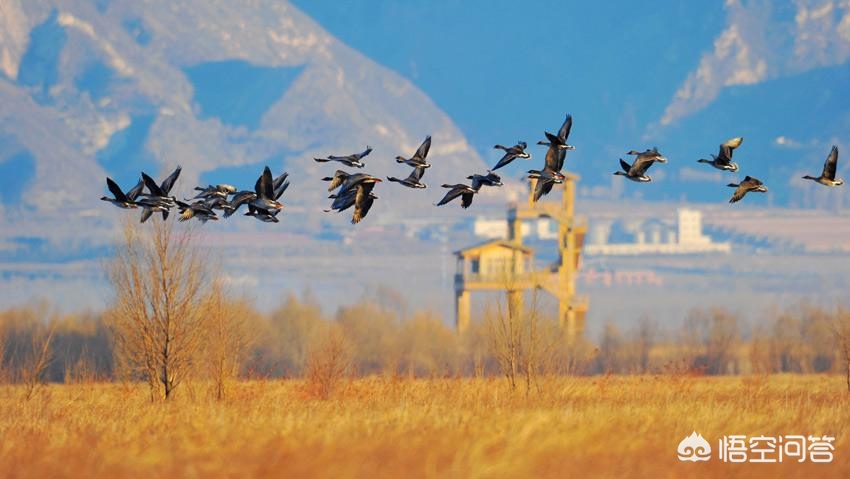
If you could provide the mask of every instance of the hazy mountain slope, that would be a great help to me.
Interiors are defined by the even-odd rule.
[[[407,171],[390,160],[398,154],[410,155],[426,134],[434,135],[433,160],[436,165],[425,178],[432,187],[485,168],[454,123],[411,83],[338,42],[314,22],[286,2],[266,1],[26,1],[0,1],[0,58],[3,74],[0,78],[0,138],[5,138],[0,154],[0,165],[21,154],[33,158],[35,174],[17,204],[4,204],[4,223],[14,223],[16,234],[50,235],[57,231],[45,219],[60,215],[80,221],[111,223],[116,214],[96,199],[105,191],[103,179],[108,173],[125,185],[134,182],[140,169],[159,175],[179,164],[185,168],[177,192],[188,192],[199,178],[226,180],[215,172],[222,167],[235,176],[240,187],[250,187],[265,162],[278,171],[286,168],[294,177],[288,203],[321,206],[326,194],[317,178],[333,172],[336,167],[313,162],[311,157],[358,152],[368,144],[376,148],[365,171],[401,176]],[[413,197],[397,188],[385,187],[381,200],[394,201],[393,211],[403,212],[431,202],[441,192],[428,189],[429,197]],[[16,207],[27,211],[25,219],[9,213]],[[226,80],[220,94],[211,80]]]

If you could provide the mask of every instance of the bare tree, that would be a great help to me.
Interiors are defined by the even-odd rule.
[[[152,400],[157,396],[169,400],[174,390],[191,372],[201,341],[206,321],[202,301],[209,291],[206,264],[195,243],[194,229],[176,229],[174,222],[157,222],[145,225],[127,222],[123,229],[123,241],[118,245],[115,257],[109,269],[109,275],[116,293],[114,306],[109,317],[118,368],[131,377],[143,377],[149,384]]]
[[[624,341],[620,332],[616,325],[610,322],[606,322],[600,342],[598,354],[596,358],[598,371],[605,374],[618,373],[623,373],[625,368],[624,351]]]
[[[55,330],[55,323],[51,323],[50,325],[42,324],[35,325],[30,332],[29,349],[24,353],[19,369],[20,381],[24,384],[25,398],[27,401],[34,396],[39,387],[43,385],[45,373],[52,360],[51,345]]]
[[[254,314],[246,301],[235,301],[228,298],[220,281],[214,281],[203,305],[203,310],[207,317],[207,325],[202,358],[206,365],[209,376],[212,381],[216,399],[224,399],[227,384],[237,377],[243,362],[247,359],[248,351],[255,339],[250,327],[250,321]]]
[[[255,339],[251,332],[249,322],[254,313],[249,306],[246,301],[235,301],[228,298],[220,281],[214,281],[210,291],[203,306],[203,310],[207,317],[207,325],[202,360],[206,363],[208,372],[213,384],[216,399],[220,400],[224,398],[227,384],[238,376],[240,368],[247,357],[248,352]]]
[[[722,308],[712,308],[707,311],[695,309],[690,311],[685,322],[686,341],[690,343],[692,349],[703,353],[696,356],[691,365],[696,368],[704,369],[706,373],[719,375],[729,372],[729,367],[735,363],[735,348],[740,340],[739,320],[737,316]]]
[[[539,294],[537,290],[532,291],[529,306],[525,307],[523,291],[518,289],[516,275],[506,271],[502,280],[506,291],[505,300],[496,302],[495,312],[489,311],[486,318],[494,355],[512,390],[516,389],[519,376],[524,376],[527,396],[534,389],[540,389],[537,379],[546,355],[551,353],[553,349],[551,342],[544,341],[543,326],[539,303]]]
[[[658,330],[656,323],[647,315],[641,315],[635,328],[632,333],[632,342],[635,358],[637,372],[644,374],[649,373],[651,368],[650,359],[650,354],[657,338]]]
[[[532,298],[528,309],[522,312],[525,319],[525,326],[523,330],[525,338],[522,345],[522,349],[523,369],[525,377],[526,387],[526,395],[530,394],[534,387],[539,394],[541,389],[538,380],[538,375],[542,366],[545,356],[551,352],[551,341],[546,342],[541,322],[542,317],[539,305],[539,291],[535,288],[532,292]]]
[[[494,354],[498,361],[502,373],[507,379],[511,389],[515,391],[517,384],[517,377],[520,367],[520,361],[523,319],[521,313],[521,301],[517,295],[508,293],[504,305],[500,300],[496,304],[496,312],[490,311],[486,316],[488,326]]]
[[[339,384],[349,373],[351,367],[353,354],[352,348],[346,338],[343,327],[335,322],[326,325],[323,332],[317,335],[309,350],[306,375],[308,386],[313,394],[322,399],[328,399],[337,388]]]

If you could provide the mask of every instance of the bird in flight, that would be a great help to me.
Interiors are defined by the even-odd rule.
[[[733,151],[743,143],[743,137],[737,137],[729,140],[720,145],[718,156],[712,155],[713,160],[701,159],[696,161],[700,163],[706,163],[718,169],[734,172],[738,171],[739,167],[737,163],[732,162]]]
[[[833,146],[824,164],[823,171],[819,177],[814,177],[806,175],[801,178],[813,180],[823,185],[833,187],[843,185],[844,181],[840,178],[836,178],[836,173],[838,157],[838,150],[837,146]]]
[[[766,186],[759,180],[750,176],[746,176],[743,181],[737,184],[733,183],[728,184],[727,186],[737,188],[728,202],[733,203],[740,201],[748,192],[767,192],[768,190]]]
[[[342,163],[349,167],[363,168],[366,165],[361,160],[366,156],[370,154],[373,150],[368,144],[366,148],[363,152],[344,156],[336,156],[332,155],[325,158],[313,158],[317,162],[329,162],[334,161]]]

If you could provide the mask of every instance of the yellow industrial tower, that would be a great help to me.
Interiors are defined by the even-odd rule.
[[[582,334],[588,305],[587,297],[576,295],[575,282],[580,254],[587,228],[586,219],[574,217],[575,186],[579,176],[567,173],[563,185],[552,189],[562,191],[562,203],[546,201],[532,201],[536,180],[531,178],[529,196],[526,205],[510,204],[508,210],[508,239],[491,241],[455,252],[458,260],[455,279],[456,327],[459,332],[466,330],[470,322],[470,293],[474,290],[488,290],[505,291],[508,296],[508,307],[521,307],[523,290],[540,289],[551,294],[558,300],[560,325],[566,329],[568,337],[575,338]],[[522,244],[522,221],[548,217],[558,224],[558,240],[559,257],[556,262],[543,269],[535,269],[534,250]]]

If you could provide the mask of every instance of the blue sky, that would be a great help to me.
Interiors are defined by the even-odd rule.
[[[639,141],[647,124],[660,118],[673,95],[725,24],[725,14],[720,3],[658,2],[514,2],[410,1],[340,2],[319,0],[294,3],[345,43],[412,80],[457,122],[474,146],[485,153],[494,143],[538,139],[542,128],[556,129],[567,111],[575,116],[574,134],[576,144],[603,144],[615,141]]]
[[[672,161],[655,179],[664,187],[626,188],[656,200],[718,201],[725,196],[710,168],[696,165],[695,161],[717,151],[717,144],[737,135],[747,138],[739,153],[747,158],[745,174],[762,177],[777,186],[770,196],[775,204],[793,203],[794,192],[788,189],[802,169],[819,169],[832,143],[843,143],[850,120],[850,104],[842,99],[850,73],[847,64],[847,10],[830,0],[808,4],[748,2],[540,2],[425,0],[336,2],[329,0],[295,0],[295,4],[343,42],[411,80],[452,117],[476,149],[492,164],[498,156],[491,146],[523,139],[533,144],[545,129],[556,130],[567,111],[575,118],[570,142],[578,147],[567,167],[580,172],[588,185],[607,185],[623,152],[657,145]],[[518,161],[505,170],[517,176],[529,166]],[[544,149],[533,147],[532,153],[542,157]]]

